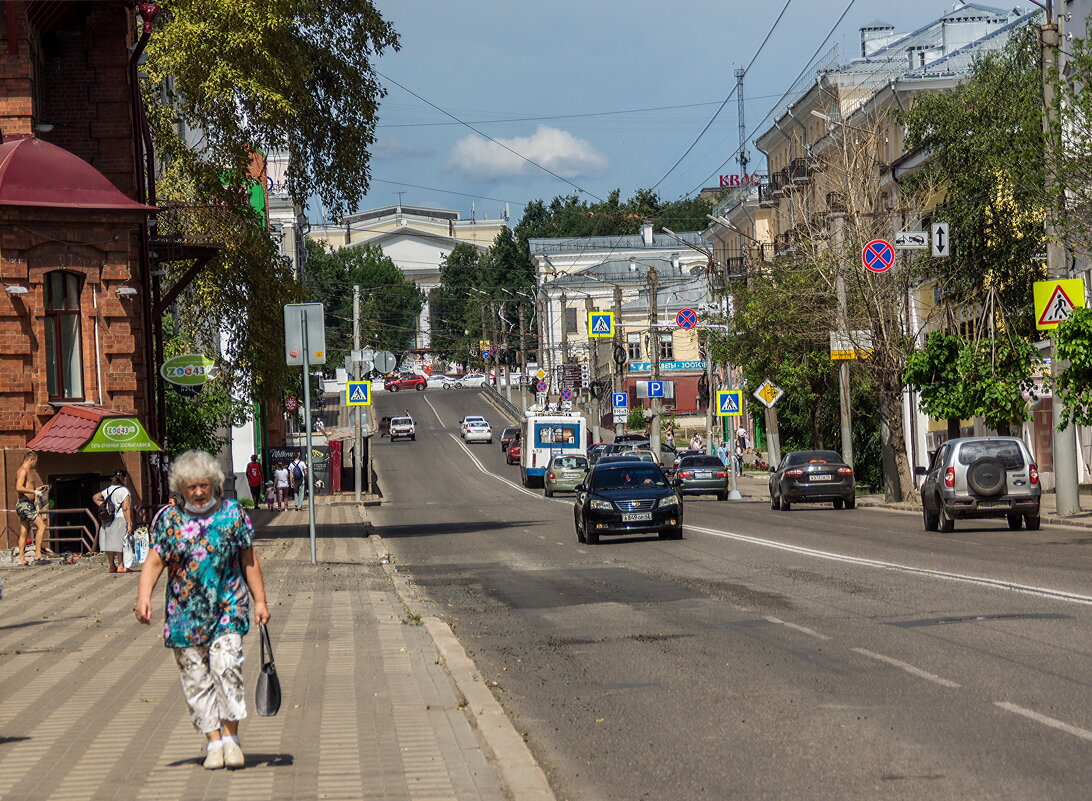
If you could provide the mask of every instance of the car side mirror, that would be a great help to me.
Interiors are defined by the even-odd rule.
[[[585,492],[586,488],[585,484],[581,483],[577,485],[576,484],[575,491],[578,492]]]
[[[927,475],[928,471],[926,467],[922,466],[917,466],[914,470],[914,475],[918,476],[922,476]]]
[[[672,480],[671,485],[676,488],[684,486],[683,485],[683,481],[677,478]]]
[[[776,472],[776,467],[772,466],[771,466],[769,467],[768,468],[768,472],[772,473]]]

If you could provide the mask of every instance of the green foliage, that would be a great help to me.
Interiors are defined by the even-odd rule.
[[[961,338],[935,330],[926,339],[924,347],[909,356],[903,378],[904,382],[918,391],[920,409],[934,418],[943,419],[962,419],[968,416],[971,407],[966,386],[962,383],[957,365],[964,342]]]
[[[1063,363],[1068,362],[1058,375],[1052,379],[1055,403],[1061,403],[1065,413],[1065,422],[1081,425],[1092,425],[1092,309],[1077,308],[1069,318],[1058,327],[1055,333],[1055,359]]]
[[[327,252],[319,242],[308,239],[307,296],[310,301],[323,303],[325,308],[328,367],[339,367],[353,346],[353,286],[361,286],[360,336],[362,344],[380,350],[389,350],[398,355],[413,344],[416,328],[416,318],[424,304],[424,293],[375,245],[347,248]]]
[[[524,242],[529,238],[579,237],[636,234],[642,222],[652,221],[678,232],[704,230],[708,223],[706,216],[712,209],[712,202],[695,198],[665,203],[652,190],[637,190],[629,201],[622,203],[618,189],[612,191],[605,202],[588,204],[575,195],[555,197],[548,205],[537,199],[527,204],[520,222],[515,229],[517,237]]]
[[[634,407],[628,413],[626,425],[627,430],[641,432],[645,431],[649,424],[649,420],[643,407]]]
[[[430,298],[431,332],[431,344],[434,349],[447,358],[462,361],[474,358],[482,330],[483,298],[470,290],[485,291],[480,289],[484,283],[481,251],[472,245],[460,242],[440,265],[440,286],[432,291]]]
[[[399,48],[398,36],[369,0],[345,0],[336,4],[308,0],[173,0],[165,4],[147,48],[144,68],[156,86],[146,86],[146,98],[162,111],[170,103],[169,117],[180,117],[188,129],[202,133],[199,150],[180,145],[171,149],[182,161],[179,167],[193,175],[244,174],[255,150],[288,152],[290,158],[286,177],[288,193],[301,205],[316,194],[334,217],[354,210],[366,192],[370,176],[369,163],[379,99],[385,94],[371,63],[386,50]]]
[[[932,259],[926,267],[939,283],[941,296],[957,304],[974,304],[988,287],[995,289],[1004,315],[1021,335],[1033,334],[1031,315],[1031,284],[1045,274],[1041,258],[1046,207],[1042,95],[1035,26],[1013,36],[1002,50],[982,56],[974,65],[970,78],[947,92],[923,92],[916,96],[913,107],[901,116],[907,130],[906,151],[921,149],[931,153],[927,165],[907,182],[911,188],[940,187],[940,200],[932,215],[950,224],[951,256],[940,263]]]

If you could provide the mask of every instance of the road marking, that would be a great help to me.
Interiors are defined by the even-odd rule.
[[[994,702],[998,707],[1022,716],[1034,721],[1086,740],[1092,741],[1092,732],[1069,724],[1008,702]]]
[[[432,410],[438,421],[441,426],[445,426],[443,421],[438,412],[428,399],[427,396],[423,398],[427,404]]]
[[[821,640],[830,640],[831,637],[820,634],[809,628],[781,620],[774,617],[766,617],[765,619],[772,623],[785,626],[789,628]]]
[[[925,576],[951,581],[991,587],[1076,604],[1092,606],[1092,596],[1044,587],[1028,585],[980,576],[967,575],[829,552],[756,537],[686,524],[685,528],[698,532],[817,558]]]
[[[546,500],[554,500],[552,499],[545,499],[538,494],[530,491],[523,487],[488,470],[470,450],[464,442],[449,431],[449,435],[458,446],[463,449],[478,469],[484,474],[492,477],[518,491],[526,495],[536,498]]]
[[[905,662],[860,648],[851,648],[854,652],[899,668],[911,674],[949,688],[958,688],[962,686],[955,682],[948,680],[927,672]]]

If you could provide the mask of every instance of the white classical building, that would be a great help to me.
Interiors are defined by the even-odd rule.
[[[440,266],[457,244],[471,244],[483,251],[490,247],[499,233],[507,227],[507,208],[503,217],[463,220],[458,211],[432,208],[395,205],[345,216],[337,225],[313,226],[307,235],[336,249],[375,245],[424,291],[427,299],[430,290],[438,286]],[[414,346],[425,351],[430,345],[430,310],[427,300],[418,318]]]

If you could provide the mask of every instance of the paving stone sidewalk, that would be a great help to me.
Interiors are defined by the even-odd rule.
[[[75,565],[0,566],[5,593],[0,608],[0,799],[7,801],[117,801],[139,800],[190,801],[421,799],[501,801],[505,798],[492,759],[425,626],[408,614],[364,529],[359,506],[318,504],[318,566],[311,566],[306,513],[255,513],[272,617],[270,629],[285,696],[281,712],[274,718],[249,717],[240,728],[247,766],[239,771],[205,771],[201,766],[204,739],[190,725],[170,651],[163,647],[159,626],[141,627],[132,616],[138,574],[108,574],[103,563],[91,559]],[[258,660],[257,633],[246,637],[248,702],[252,700]],[[156,617],[162,614],[162,578],[155,594]]]

